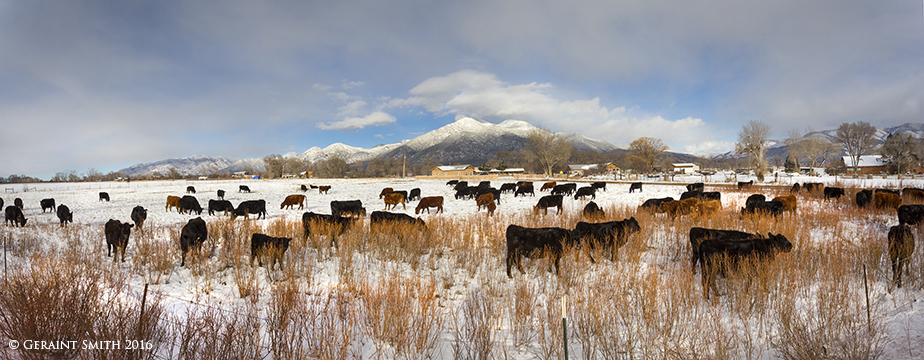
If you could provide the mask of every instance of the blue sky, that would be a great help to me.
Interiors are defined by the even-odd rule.
[[[879,127],[924,121],[924,5],[921,1],[516,1],[225,1],[215,4],[187,1],[0,1],[0,175],[21,174],[48,178],[63,170],[111,172],[132,164],[195,155],[254,157],[300,151],[337,142],[364,147],[408,139],[446,124],[463,114],[493,122],[519,118],[554,131],[574,132],[622,146],[644,135],[662,139],[673,151],[702,154],[729,151],[742,125],[753,118],[767,122],[778,139],[795,129],[831,129],[844,122],[866,121]]]

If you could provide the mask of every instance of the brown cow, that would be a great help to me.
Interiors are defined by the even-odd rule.
[[[305,195],[288,195],[285,199],[281,205],[280,209],[287,207],[290,209],[295,205],[299,205],[299,210],[304,209],[304,203],[306,198]]]
[[[795,195],[789,194],[791,195],[779,196],[772,199],[772,201],[779,201],[783,203],[783,210],[792,212],[796,211],[797,207],[797,199]]]
[[[697,203],[696,206],[697,216],[711,216],[717,213],[722,207],[721,202],[717,200],[706,201]]]
[[[476,202],[477,206],[477,210],[480,210],[483,205],[486,209],[487,208],[487,204],[492,203],[494,202],[494,198],[493,193],[485,193],[487,194],[483,194],[477,198]]]
[[[879,209],[885,208],[889,208],[896,209],[901,205],[901,200],[900,196],[892,193],[880,192],[876,191],[878,192],[874,192],[873,196],[875,207]]]
[[[327,194],[328,192],[331,188],[331,186],[327,185],[323,186],[319,186],[319,194],[322,193]]]
[[[428,213],[430,213],[429,208],[436,207],[437,209],[437,213],[443,212],[443,196],[433,196],[431,197],[425,197],[420,200],[415,210],[415,214],[419,214],[421,210],[426,209]]]
[[[540,189],[540,191],[551,190],[557,185],[557,182],[553,181],[549,182],[544,183]]]
[[[388,188],[384,188],[380,193],[380,199],[384,198],[384,196],[394,191],[394,189],[390,187],[386,187]]]
[[[391,205],[394,210],[399,202],[406,210],[405,199],[404,194],[398,193],[390,193],[385,195],[384,199],[385,205],[385,210],[389,210],[389,205]]]
[[[170,208],[175,208],[179,209],[179,202],[181,198],[177,196],[168,196],[167,199],[165,211],[169,212]]]
[[[699,198],[690,198],[683,200],[666,202],[662,203],[660,208],[662,212],[666,212],[672,219],[679,215],[687,215],[692,213],[696,209],[699,202]]]

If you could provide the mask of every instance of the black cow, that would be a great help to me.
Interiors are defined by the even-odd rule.
[[[241,202],[238,206],[232,213],[232,220],[239,216],[243,216],[246,218],[251,214],[256,214],[258,219],[262,216],[263,219],[265,219],[266,213],[265,200],[252,200]]]
[[[704,190],[704,183],[700,182],[699,183],[695,183],[686,185],[686,187],[687,191],[696,192],[703,192]]]
[[[251,191],[249,187],[250,186],[244,185],[239,185],[239,192],[245,192],[250,193]]]
[[[551,192],[552,195],[572,195],[576,190],[576,183],[568,183],[564,184],[555,185]]]
[[[526,194],[530,194],[531,196],[535,196],[534,189],[533,185],[524,185],[518,187],[515,192],[514,197],[516,197],[519,195],[526,196]]]
[[[493,196],[495,202],[499,205],[500,203],[500,199],[501,191],[497,189],[490,187],[486,187],[488,188],[478,188],[475,194],[473,194],[473,198],[476,199],[482,195],[485,194],[491,193]]]
[[[733,230],[724,230],[710,229],[698,227],[692,227],[689,233],[689,237],[692,250],[691,267],[695,273],[695,268],[696,264],[699,259],[699,246],[705,240],[722,238],[731,239],[739,239],[746,240],[760,238],[759,235]]]
[[[825,187],[823,191],[824,195],[824,199],[827,200],[831,198],[839,198],[845,194],[844,190],[843,188],[835,187]]]
[[[310,189],[307,186],[303,184],[304,185],[300,185],[300,190],[304,192],[308,191]]]
[[[590,185],[595,189],[598,189],[604,191],[606,191],[606,182],[599,181],[601,182],[594,182]]]
[[[17,226],[21,227],[25,226],[27,220],[24,216],[22,210],[14,205],[10,205],[5,210],[5,224],[10,224],[13,226]]]
[[[790,193],[800,193],[802,189],[800,184],[799,183],[795,183],[791,188]]]
[[[447,186],[454,186],[460,181],[458,180],[451,180],[446,183]]]
[[[805,191],[809,192],[813,192],[817,190],[820,190],[824,188],[824,184],[822,183],[804,183],[802,187]]]
[[[487,188],[491,187],[491,182],[489,181],[481,181],[478,185],[477,187],[480,188]]]
[[[3,209],[4,202],[2,198],[0,198],[0,209]]]
[[[143,231],[143,225],[146,219],[147,215],[147,211],[144,207],[140,206],[135,206],[132,210],[130,217],[132,221],[133,221],[135,225],[137,230]]]
[[[127,223],[123,223],[117,220],[111,219],[105,224],[104,230],[106,238],[108,251],[108,256],[113,256],[113,248],[115,251],[114,262],[118,261],[120,250],[121,252],[121,261],[124,262],[124,257],[133,224]]]
[[[518,186],[514,183],[503,183],[500,189],[501,194],[502,193],[507,192],[511,192],[516,193],[517,187]]]
[[[656,198],[648,199],[641,205],[639,207],[640,210],[656,211],[660,208],[661,204],[665,202],[674,201],[673,197],[667,197],[663,198]]]
[[[458,181],[457,183],[453,185],[455,191],[460,191],[458,190],[462,189],[468,188],[468,182],[466,181]]]
[[[924,205],[900,205],[897,210],[899,223],[901,224],[914,225],[924,223]]]
[[[187,194],[195,194],[196,192],[194,186],[187,186],[186,191]]]
[[[263,257],[267,255],[273,255],[269,267],[271,271],[274,267],[278,259],[280,265],[280,269],[283,269],[283,259],[285,251],[288,249],[290,238],[278,237],[272,237],[264,234],[254,233],[251,239],[251,258],[250,262],[252,267],[255,258],[259,258],[259,266],[263,267]]]
[[[609,255],[611,261],[615,261],[616,251],[628,242],[628,236],[641,230],[636,218],[632,217],[621,221],[614,221],[602,223],[595,223],[579,222],[575,227],[573,237],[583,243],[588,244],[590,251],[594,250],[597,244],[601,245],[604,253]],[[591,255],[589,255],[592,262],[596,262]]]
[[[509,225],[506,230],[507,251],[506,260],[506,268],[508,277],[512,278],[510,270],[514,264],[521,273],[525,273],[520,260],[522,256],[533,258],[547,255],[552,257],[556,275],[559,270],[559,264],[565,244],[574,245],[575,241],[572,231],[556,227],[536,228],[526,228],[515,225]]]
[[[206,223],[201,217],[197,217],[188,221],[181,230],[180,240],[181,250],[181,266],[185,266],[185,258],[188,251],[192,248],[200,250],[202,244],[208,239],[208,231]]]
[[[332,215],[337,216],[344,216],[348,215],[353,216],[366,216],[366,209],[362,207],[362,204],[360,200],[350,200],[348,201],[332,201],[330,203]]]
[[[576,200],[580,198],[583,198],[587,196],[591,196],[592,199],[595,199],[595,188],[591,187],[587,186],[589,187],[583,187],[577,190],[576,194],[574,195],[574,199]]]
[[[201,215],[203,209],[201,207],[198,201],[195,197],[190,195],[186,195],[181,198],[179,202],[179,206],[178,213],[186,213],[190,214],[194,211],[199,215]]]
[[[56,210],[60,223],[60,225],[64,226],[68,223],[73,222],[73,218],[72,213],[67,206],[62,204],[58,206]]]
[[[893,275],[892,280],[893,285],[902,288],[902,271],[905,266],[909,264],[914,250],[915,244],[914,235],[909,225],[900,224],[890,228],[888,235],[888,251],[891,262]]]
[[[688,191],[681,194],[680,200],[685,200],[689,198],[697,198],[703,201],[717,200],[721,201],[721,193],[716,191],[716,192],[689,191]]]
[[[14,201],[14,206],[15,206],[21,210],[24,210],[24,206],[23,202],[21,198],[15,198]]]
[[[764,195],[760,194],[755,194],[751,195],[747,198],[745,203],[746,207],[752,203],[757,202],[764,202],[766,201],[766,197]]]
[[[382,211],[374,211],[370,216],[370,230],[382,225],[389,223],[396,224],[400,223],[418,226],[421,228],[427,228],[424,220],[400,213],[393,213]]]
[[[55,200],[52,198],[47,198],[49,199],[44,199],[40,200],[40,204],[42,209],[42,213],[46,213],[45,212],[46,209],[50,209],[53,213],[56,209]]]
[[[855,197],[855,202],[858,207],[865,207],[872,202],[873,196],[873,190],[865,189],[858,192]]]
[[[637,191],[642,192],[642,183],[640,182],[635,182],[630,184],[629,192],[633,194],[634,190],[639,190]]]
[[[415,188],[411,189],[408,196],[406,197],[407,201],[409,201],[420,200],[421,196],[421,192],[420,188]]]
[[[540,198],[538,204],[534,208],[534,212],[538,213],[539,210],[543,210],[543,214],[547,214],[547,209],[550,207],[557,207],[557,214],[562,212],[562,205],[563,195],[547,195]]]
[[[311,229],[326,231],[331,238],[331,246],[336,245],[336,237],[341,235],[356,222],[356,218],[306,212],[303,214],[302,221],[304,232],[304,238],[309,239],[311,235]]]
[[[716,290],[715,277],[735,268],[738,262],[749,257],[754,256],[761,260],[770,259],[778,252],[789,252],[792,248],[792,244],[781,234],[776,235],[768,234],[769,238],[743,239],[732,237],[705,240],[701,243],[699,249],[699,262],[703,270],[702,279],[702,285],[705,299],[709,299],[710,290]]]
[[[105,200],[105,201],[109,202],[110,200],[109,194],[106,192],[99,192],[99,201]]]
[[[230,201],[224,200],[214,200],[210,199],[208,202],[208,214],[213,216],[215,212],[224,212],[224,215],[226,215],[234,210],[234,207]]]
[[[782,214],[784,206],[782,201],[773,201],[753,202],[749,203],[746,207],[741,210],[742,215],[747,214],[766,214],[774,216],[778,216]]]
[[[593,201],[591,201],[584,207],[583,212],[584,216],[589,218],[602,217],[605,215],[603,210]]]
[[[477,192],[477,188],[471,187],[466,187],[462,188],[457,188],[456,191],[455,195],[455,199],[470,199],[474,197]]]
[[[738,190],[749,189],[752,187],[754,181],[752,180],[751,180],[747,182],[738,182],[737,184]]]
[[[218,199],[223,200],[224,200],[225,192],[224,190],[219,190],[221,189],[217,190],[217,195]]]

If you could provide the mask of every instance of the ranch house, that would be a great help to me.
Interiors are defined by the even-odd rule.
[[[876,175],[886,173],[892,173],[896,170],[894,167],[885,162],[881,155],[863,155],[859,157],[858,166],[855,166],[851,157],[847,156],[843,156],[841,160],[844,165],[846,172],[852,174],[857,167],[857,174],[865,175],[870,174]]]
[[[687,174],[692,174],[700,170],[699,166],[692,163],[672,163],[674,173]]]
[[[470,165],[466,164],[467,165],[446,165],[434,167],[431,171],[431,176],[468,176],[475,175],[477,169]]]

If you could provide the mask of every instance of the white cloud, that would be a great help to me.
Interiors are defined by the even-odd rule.
[[[381,111],[376,111],[364,117],[348,117],[343,120],[331,123],[319,123],[317,127],[324,130],[339,130],[348,131],[361,129],[367,126],[375,126],[386,125],[395,122],[396,120],[393,116]]]
[[[361,81],[343,81],[341,85],[342,89],[351,89],[359,87],[365,85],[365,82]]]

